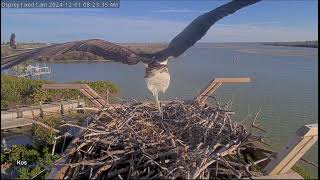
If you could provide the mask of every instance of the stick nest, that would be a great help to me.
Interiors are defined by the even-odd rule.
[[[199,178],[203,179],[208,178],[235,178],[252,177],[253,174],[261,173],[260,168],[256,164],[261,162],[254,162],[250,152],[253,147],[251,142],[256,141],[261,138],[254,135],[242,125],[231,120],[229,111],[208,106],[200,107],[197,103],[189,101],[171,101],[162,105],[163,111],[163,116],[161,116],[155,104],[146,102],[125,103],[115,107],[110,107],[96,114],[91,124],[85,129],[80,137],[76,141],[74,150],[69,153],[68,164],[63,164],[69,167],[64,174],[64,178],[95,178],[102,179],[143,178],[147,179],[156,178],[174,179],[177,178]]]

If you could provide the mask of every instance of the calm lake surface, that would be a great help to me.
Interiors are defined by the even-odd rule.
[[[310,124],[317,123],[318,119],[318,79],[317,75],[318,69],[318,48],[283,47],[262,45],[253,43],[203,43],[197,45],[190,49],[178,58],[169,63],[169,69],[171,76],[171,84],[166,94],[159,97],[163,100],[176,98],[179,99],[187,99],[194,98],[213,78],[222,77],[251,77],[252,83],[230,84],[224,84],[217,92],[218,100],[223,103],[232,100],[233,104],[232,109],[237,113],[232,117],[236,121],[240,121],[247,118],[245,122],[250,123],[261,106],[261,112],[257,120],[257,124],[267,130],[268,142],[272,142],[271,148],[275,150],[279,150],[293,137],[297,129],[306,124]],[[130,66],[116,63],[69,63],[71,64],[49,63],[53,73],[53,80],[60,82],[68,82],[76,80],[110,80],[116,83],[120,86],[121,92],[120,97],[126,99],[132,99],[142,100],[146,99],[146,95],[151,96],[147,89],[143,78],[144,74],[144,69],[143,65]],[[318,163],[318,142],[307,154],[305,158]],[[318,177],[317,169],[310,166],[305,166],[317,177]]]

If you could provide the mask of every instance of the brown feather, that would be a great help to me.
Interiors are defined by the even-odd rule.
[[[1,64],[1,70],[6,69],[25,61],[30,60],[39,60],[44,58],[48,60],[52,59],[58,55],[63,55],[74,51],[87,52],[103,58],[107,60],[111,60],[122,63],[131,65],[132,64],[136,64],[141,61],[141,62],[148,63],[152,62],[153,60],[141,56],[134,51],[129,49],[110,42],[98,39],[89,39],[91,40],[86,40],[70,42],[60,44],[56,44],[37,49],[17,56],[12,57],[11,60],[3,61]]]
[[[234,0],[200,16],[193,21],[180,33],[172,40],[167,48],[155,53],[139,53],[124,47],[103,40],[95,39],[56,44],[38,49],[12,57],[12,60],[6,61],[2,61],[1,66],[1,70],[7,69],[26,60],[36,60],[40,58],[47,58],[49,59],[57,55],[63,54],[74,51],[88,52],[108,60],[111,60],[131,65],[136,64],[140,61],[149,65],[150,68],[154,64],[158,64],[168,59],[168,57],[177,57],[179,56],[192,46],[205,35],[211,26],[224,17],[234,13],[238,10],[261,1],[262,0]]]

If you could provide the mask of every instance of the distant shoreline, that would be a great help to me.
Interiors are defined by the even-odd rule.
[[[297,47],[299,47],[314,48],[318,48],[318,41],[303,41],[299,42],[276,42],[264,43],[260,43],[264,45],[278,46],[282,46]]]
[[[51,59],[44,58],[40,60],[42,61],[60,63],[78,63],[85,62],[100,63],[98,62],[105,63],[112,62],[114,61],[107,60],[90,53],[86,52],[78,52],[70,52],[66,54],[59,54],[55,57]],[[117,43],[117,44],[130,49],[139,53],[153,53],[165,49],[168,45],[168,43],[146,43],[139,42],[135,43]],[[263,45],[276,46],[302,47],[303,48],[318,48],[318,41],[299,41],[301,42],[295,41],[297,42],[251,42],[251,43]],[[240,44],[238,43],[229,43],[207,42],[200,42],[196,44],[201,44],[206,46],[206,48],[225,48],[230,46],[226,44]],[[34,48],[46,46],[46,43],[18,43],[18,49],[30,48]],[[9,56],[17,53],[17,51],[13,51],[10,46],[2,44],[1,49],[1,57]],[[213,46],[209,44],[217,44]],[[23,51],[18,53],[25,52]],[[249,52],[253,53],[252,51]]]
[[[99,60],[78,60],[74,59],[72,60],[46,60],[46,62],[53,63],[51,62],[58,63],[66,63],[71,62],[69,63],[80,62],[115,62],[111,60],[103,60],[105,59],[101,60],[97,59]]]

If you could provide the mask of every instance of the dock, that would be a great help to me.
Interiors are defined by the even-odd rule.
[[[43,112],[59,113],[61,109],[61,103],[63,106],[64,111],[66,111],[77,108],[79,105],[83,105],[85,104],[84,100],[67,100],[69,101],[64,101],[57,103],[50,103],[46,104],[38,105],[33,106],[21,107],[17,109],[10,109],[5,111],[1,111],[1,131],[4,130],[32,125],[32,122],[33,116],[39,116],[41,113],[41,107]]]

